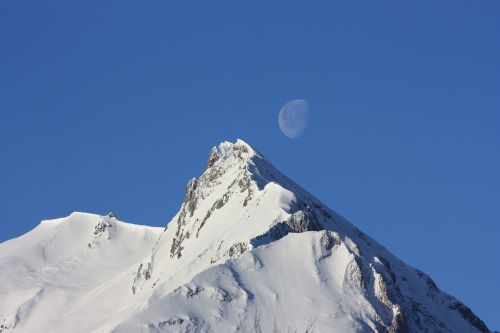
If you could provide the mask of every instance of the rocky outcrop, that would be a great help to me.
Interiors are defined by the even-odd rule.
[[[429,327],[439,328],[440,332],[454,332],[446,322],[432,313],[421,299],[414,298],[411,293],[415,291],[401,270],[403,263],[395,259],[387,251],[359,229],[351,225],[279,172],[260,154],[239,140],[236,144],[224,143],[212,149],[208,158],[206,171],[198,178],[190,180],[186,187],[184,201],[179,212],[168,230],[170,236],[169,257],[181,266],[189,261],[214,265],[239,260],[244,254],[257,248],[263,248],[291,234],[321,232],[320,245],[316,250],[316,270],[321,271],[321,262],[327,260],[336,251],[345,251],[347,260],[343,280],[340,284],[343,293],[347,294],[360,292],[371,308],[371,328],[376,331],[394,333],[409,333],[417,330],[422,331]],[[427,297],[440,304],[449,304],[448,309],[457,312],[474,327],[484,333],[485,326],[469,309],[451,301],[441,292],[430,278],[420,271],[411,269],[409,274],[415,274],[427,289]],[[238,294],[223,288],[213,289],[200,286],[183,286],[174,291],[181,297],[189,299],[206,296],[221,306],[240,302]],[[137,270],[133,285],[133,294],[148,282],[154,289],[162,275],[156,268],[155,260],[144,260]],[[229,240],[222,236],[210,236],[218,232],[217,228],[223,228],[234,223],[250,229],[254,226],[246,223],[257,223],[260,229],[250,237]],[[275,190],[286,199],[268,220],[251,220],[252,214],[263,215],[259,208],[269,200],[276,200],[272,196]],[[165,328],[171,326],[190,327],[193,316],[176,316],[162,321],[156,326]],[[196,254],[188,251],[198,245],[204,241],[204,249]],[[317,273],[319,283],[325,283],[329,280]],[[251,269],[262,269],[262,261],[258,266],[250,265]],[[219,223],[224,216],[224,225]]]
[[[182,255],[182,251],[183,247],[182,244],[185,239],[189,239],[190,235],[189,231],[185,231],[184,227],[185,227],[190,217],[192,217],[196,208],[198,200],[198,194],[197,192],[199,184],[198,180],[192,178],[188,183],[186,187],[185,195],[185,199],[181,207],[176,223],[177,227],[176,232],[176,237],[173,239],[172,244],[170,251],[170,257],[175,257],[180,258]]]
[[[283,221],[276,221],[274,225],[265,233],[251,240],[251,244],[255,247],[263,245],[280,239],[290,233],[299,233],[309,231],[316,231],[323,230],[323,228],[319,222],[315,212],[307,208],[303,210],[298,210],[291,214],[289,218]]]

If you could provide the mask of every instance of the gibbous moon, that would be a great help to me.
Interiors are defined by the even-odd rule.
[[[307,126],[310,111],[308,102],[304,100],[299,99],[295,99],[288,102],[281,108],[279,115],[279,124],[280,128],[285,135],[289,138],[294,139],[298,138],[305,130]]]

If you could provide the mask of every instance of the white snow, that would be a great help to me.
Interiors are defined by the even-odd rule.
[[[185,201],[166,229],[128,224],[114,218],[75,212],[67,218],[45,221],[24,236],[0,244],[0,332],[251,332],[259,329],[263,332],[297,330],[301,332],[313,327],[315,332],[418,332],[486,332],[480,321],[460,302],[438,289],[426,275],[403,263],[381,246],[280,173],[260,154],[240,139],[235,143],[225,142],[212,149],[206,172],[188,183]]]

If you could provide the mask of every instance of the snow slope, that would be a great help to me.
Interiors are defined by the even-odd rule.
[[[165,230],[127,224],[107,218],[78,212],[65,219],[44,222],[28,234],[0,245],[0,331],[31,332],[39,331],[64,332],[284,332],[290,330],[324,332],[490,332],[483,322],[464,304],[440,290],[428,276],[402,262],[380,245],[279,172],[264,157],[243,141],[225,142],[212,149],[205,173],[188,183],[184,203]]]
[[[55,220],[44,221],[30,232],[18,238],[0,244],[0,332],[14,330],[24,332],[76,331],[81,322],[89,321],[88,308],[93,307],[87,300],[120,276],[131,277],[127,270],[131,265],[135,264],[147,254],[163,229],[129,224],[103,216],[81,213],[73,213],[69,217]],[[114,299],[100,299],[101,306],[108,311],[113,308]]]

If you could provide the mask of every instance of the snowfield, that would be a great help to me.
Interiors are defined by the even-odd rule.
[[[299,332],[490,332],[483,322],[464,304],[440,290],[427,275],[401,261],[379,244],[283,175],[266,159],[245,142],[238,140],[234,143],[225,142],[212,149],[205,173],[188,183],[184,203],[165,229],[123,223],[112,216],[75,213],[65,218],[43,222],[29,233],[0,244],[0,332],[287,332],[291,330]]]

